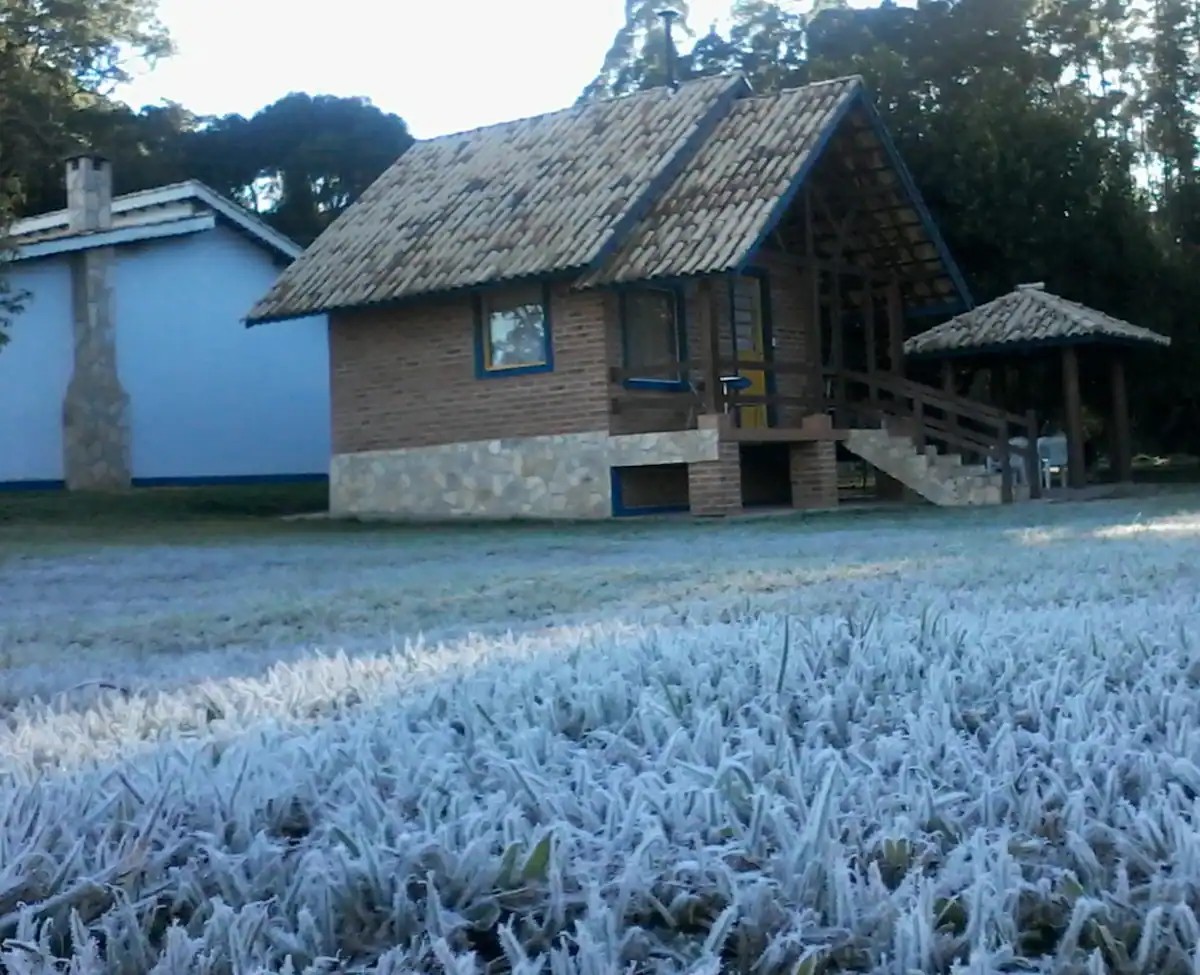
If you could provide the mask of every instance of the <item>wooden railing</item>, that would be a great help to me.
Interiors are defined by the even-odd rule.
[[[961,453],[966,459],[995,460],[1000,466],[1003,500],[1012,501],[1014,477],[1013,457],[1019,458],[1032,497],[1040,496],[1041,481],[1037,444],[1038,427],[1036,415],[1032,410],[1022,416],[888,373],[863,373],[847,370],[826,370],[823,375],[831,390],[829,405],[835,416],[835,423],[848,425],[899,420],[918,448],[933,444]],[[1024,443],[1012,444],[1013,437],[1024,437]]]
[[[812,363],[780,362],[752,363],[730,358],[719,361],[719,375],[727,376],[750,370],[767,374],[769,390],[788,385],[788,378],[804,377],[811,384],[819,376],[826,386],[818,397],[777,392],[750,393],[718,385],[711,397],[705,396],[704,364],[690,360],[654,365],[610,368],[609,376],[613,391],[610,403],[613,414],[633,413],[655,415],[687,430],[696,427],[698,415],[709,408],[739,416],[741,407],[793,408],[799,413],[831,412],[835,428],[879,425],[887,421],[911,435],[918,450],[933,444],[972,460],[994,460],[999,463],[1004,501],[1013,500],[1014,457],[1018,458],[1033,498],[1041,495],[1040,465],[1037,453],[1037,420],[1033,410],[1022,416],[890,373],[815,369]],[[1014,436],[1024,436],[1025,444],[1010,443]],[[677,383],[677,387],[658,386],[654,383]]]
[[[655,416],[661,422],[689,429],[696,427],[698,414],[703,411],[703,382],[692,380],[694,363],[686,360],[681,362],[631,367],[611,367],[608,373],[613,390],[610,400],[610,410],[615,415],[630,413]],[[654,383],[673,384],[677,385],[655,387]]]

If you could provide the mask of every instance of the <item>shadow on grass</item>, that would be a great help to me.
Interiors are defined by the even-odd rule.
[[[327,509],[328,487],[324,482],[260,485],[171,488],[139,488],[124,492],[19,491],[0,493],[0,525],[75,525],[121,527],[143,524],[158,524],[183,521],[255,519],[322,512]]]

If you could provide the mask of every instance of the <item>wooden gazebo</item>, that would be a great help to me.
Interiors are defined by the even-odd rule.
[[[1025,358],[1057,355],[1061,360],[1063,405],[1069,453],[1068,476],[1071,487],[1082,487],[1085,481],[1083,412],[1079,372],[1079,349],[1084,346],[1103,347],[1109,363],[1111,389],[1112,461],[1120,481],[1132,478],[1132,450],[1123,355],[1134,345],[1169,346],[1170,338],[1045,291],[1041,284],[1030,284],[960,315],[905,341],[906,357],[941,360],[944,386],[953,387],[955,358]]]

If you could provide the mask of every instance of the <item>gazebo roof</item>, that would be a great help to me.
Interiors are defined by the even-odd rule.
[[[1026,351],[1035,348],[1092,343],[1144,343],[1168,346],[1171,340],[1165,336],[1045,291],[1041,284],[1020,285],[1015,291],[959,315],[905,341],[904,352],[914,356],[942,356]]]

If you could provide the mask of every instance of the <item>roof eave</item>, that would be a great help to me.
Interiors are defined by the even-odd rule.
[[[906,348],[904,353],[907,358],[921,359],[966,358],[972,357],[1031,354],[1065,347],[1102,346],[1133,348],[1167,348],[1172,343],[1168,337],[1161,336],[1162,342],[1155,339],[1094,334],[1088,335],[990,343],[923,350],[910,350]]]
[[[128,226],[68,235],[25,244],[14,242],[9,244],[14,262],[18,262],[95,249],[187,235],[211,230],[216,224],[213,214],[200,214],[196,216],[154,223]]]
[[[863,98],[864,87],[861,79],[856,76],[852,80],[853,87],[826,124],[818,140],[791,179],[787,188],[772,207],[766,220],[753,242],[726,270],[744,271],[767,240],[777,225],[789,211],[797,196],[804,186],[814,167],[823,155],[829,144],[850,112]]]
[[[859,94],[873,129],[879,138],[917,212],[955,287],[964,306],[968,309],[974,307],[974,300],[963,274],[949,250],[937,224],[885,124],[863,81],[860,85]]]
[[[379,300],[351,302],[317,307],[309,309],[254,315],[253,311],[242,320],[246,327],[318,316],[360,311],[410,307],[414,305],[465,298],[477,293],[502,288],[516,288],[538,284],[571,283],[578,277],[584,268],[576,267],[567,269],[469,284],[454,288],[413,293]]]

